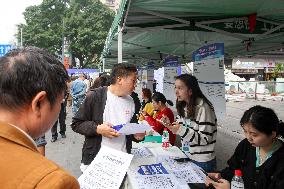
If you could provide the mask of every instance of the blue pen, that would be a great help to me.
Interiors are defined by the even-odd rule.
[[[117,131],[118,131],[126,124],[122,124],[113,126],[111,127],[116,130]]]

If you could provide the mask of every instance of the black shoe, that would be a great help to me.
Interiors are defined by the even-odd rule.
[[[61,134],[62,139],[63,138],[66,138],[66,135],[65,134]]]
[[[52,143],[56,141],[58,139],[56,137],[52,137],[51,141]]]

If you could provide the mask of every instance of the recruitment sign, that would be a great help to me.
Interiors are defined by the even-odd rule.
[[[212,103],[215,109],[218,118],[224,117],[225,113],[225,95],[224,72],[224,43],[216,43],[209,45],[205,46],[199,49],[194,52],[192,58],[194,62],[193,67],[193,75],[198,79],[199,85],[201,89],[204,94]]]

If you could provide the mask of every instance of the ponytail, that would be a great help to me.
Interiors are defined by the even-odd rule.
[[[167,104],[171,106],[173,106],[173,102],[170,100],[166,100]]]
[[[167,100],[165,96],[163,96],[165,95],[159,92],[155,92],[152,97],[152,101],[153,100],[157,102],[162,102],[164,104],[168,103],[170,106],[173,106],[173,102],[171,100]]]

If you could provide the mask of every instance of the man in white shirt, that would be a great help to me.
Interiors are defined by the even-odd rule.
[[[131,144],[133,140],[142,140],[145,134],[143,133],[132,135],[121,135],[112,128],[112,126],[122,124],[129,123],[135,112],[135,106],[133,100],[130,95],[136,86],[137,76],[137,70],[135,66],[130,64],[116,64],[114,67],[110,76],[111,77],[110,86],[98,88],[88,93],[86,99],[73,118],[71,126],[73,130],[85,136],[85,140],[83,148],[81,171],[82,170],[83,172],[87,165],[89,165],[100,149],[101,145],[105,145],[118,150],[126,152],[130,152],[131,148]]]

